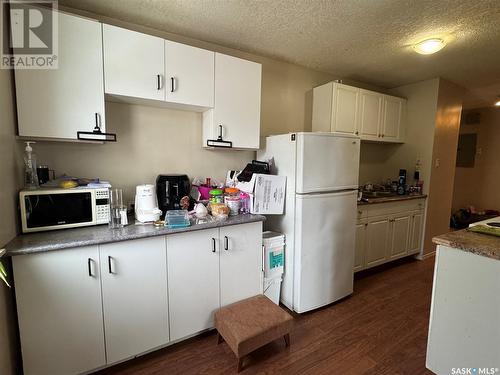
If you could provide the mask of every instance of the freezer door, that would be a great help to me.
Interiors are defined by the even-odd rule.
[[[351,294],[353,290],[353,272],[355,237],[356,191],[348,191],[339,193],[296,195],[296,219],[294,279],[294,311],[301,313],[326,305]]]
[[[356,189],[358,186],[360,143],[360,139],[347,136],[340,136],[328,133],[297,133],[296,193],[300,194],[320,192],[325,192],[348,189]]]

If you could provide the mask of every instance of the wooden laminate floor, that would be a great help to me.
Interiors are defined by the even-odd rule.
[[[295,328],[291,336],[291,347],[287,350],[282,339],[253,352],[246,360],[244,369],[240,374],[385,374],[389,375],[408,374],[433,374],[425,368],[425,359],[434,258],[430,258],[423,261],[409,259],[356,276],[353,295],[340,302],[310,313],[295,316]],[[102,371],[98,375],[161,374],[235,374],[237,360],[226,344],[216,345],[217,334],[213,331],[194,338]]]

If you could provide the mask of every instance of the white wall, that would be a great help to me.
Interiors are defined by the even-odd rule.
[[[479,209],[493,209],[500,210],[500,197],[498,185],[500,181],[499,144],[500,146],[500,108],[496,107],[489,107],[467,111],[480,113],[481,117],[480,123],[476,125],[461,124],[460,133],[477,133],[477,143],[475,163],[473,168],[456,167],[456,172],[454,186],[454,191],[453,208],[456,209],[468,207],[472,205]]]

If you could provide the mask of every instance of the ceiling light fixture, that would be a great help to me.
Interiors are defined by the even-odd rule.
[[[494,105],[500,107],[500,96],[498,97],[497,98],[497,99]]]
[[[426,55],[435,53],[445,47],[445,43],[443,39],[437,38],[430,38],[432,39],[427,39],[420,42],[414,45],[413,47],[416,52],[420,54],[424,54]]]

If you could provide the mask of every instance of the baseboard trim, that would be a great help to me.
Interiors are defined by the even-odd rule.
[[[435,250],[433,251],[425,254],[421,254],[415,255],[415,259],[422,260],[424,260],[435,256],[436,251]]]

